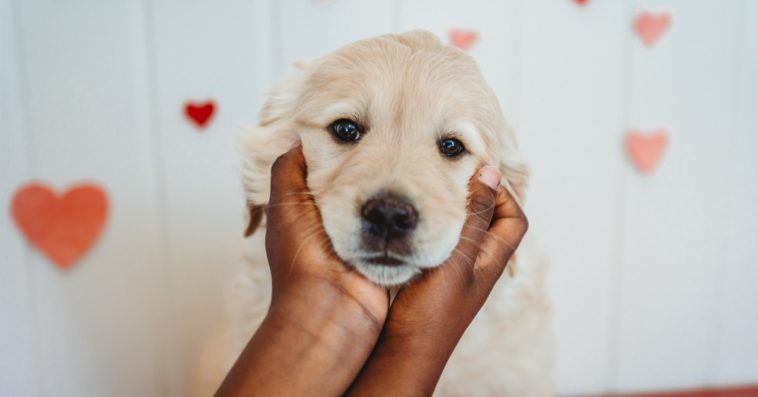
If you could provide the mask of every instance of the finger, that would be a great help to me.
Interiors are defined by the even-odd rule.
[[[519,245],[528,228],[528,221],[521,208],[509,192],[502,186],[497,189],[497,196],[492,225],[487,233],[483,238],[480,248],[480,255],[485,259],[478,262],[478,265],[495,272],[501,273]]]
[[[500,173],[498,169],[494,167],[488,166],[481,169],[472,179],[470,185],[470,192],[468,208],[468,214],[461,233],[459,244],[451,257],[464,257],[459,258],[473,266],[474,262],[491,221],[495,209],[496,199],[496,190],[500,183]]]
[[[295,218],[315,209],[306,183],[307,169],[301,146],[298,141],[285,153],[278,157],[272,166],[271,173],[271,192],[266,211],[267,218],[272,221],[282,217]]]

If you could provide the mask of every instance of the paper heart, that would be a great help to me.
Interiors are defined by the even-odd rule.
[[[60,269],[67,270],[90,249],[101,233],[107,217],[108,209],[108,198],[100,187],[86,184],[73,187],[58,197],[51,189],[41,184],[31,183],[18,190],[13,199],[11,213],[17,225],[31,244],[48,256]]]
[[[449,34],[449,39],[452,45],[466,51],[477,41],[478,35],[476,31],[466,30],[452,29]]]
[[[635,28],[643,43],[648,47],[652,47],[669,28],[671,24],[672,18],[669,13],[651,14],[653,13],[643,12],[638,17],[635,23]]]
[[[666,148],[668,143],[668,135],[665,131],[661,130],[651,134],[644,134],[637,131],[631,131],[626,138],[626,148],[629,155],[635,165],[644,173],[651,173],[659,163],[660,159]]]
[[[189,103],[185,105],[185,114],[196,126],[200,128],[204,128],[210,121],[215,112],[215,103],[212,101],[207,101],[209,102],[194,104],[196,103]]]
[[[574,0],[577,4],[582,5],[586,4],[589,1],[587,0]]]

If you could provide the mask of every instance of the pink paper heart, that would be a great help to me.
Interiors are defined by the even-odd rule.
[[[635,165],[644,173],[651,173],[657,166],[668,144],[668,134],[662,129],[651,134],[647,134],[636,131],[630,131],[626,138],[626,148],[629,155]]]
[[[449,34],[449,39],[452,45],[466,51],[477,41],[478,37],[477,32],[469,30],[452,29]]]
[[[19,189],[14,196],[11,209],[12,216],[19,228],[28,240],[39,250],[44,253],[62,270],[68,270],[91,248],[102,232],[108,215],[108,199],[104,190],[99,186],[87,184],[73,186],[62,194],[58,194],[45,184],[31,183]]]
[[[653,13],[643,12],[637,18],[635,24],[635,28],[643,43],[648,47],[652,47],[669,28],[671,24],[672,18],[669,13],[651,14]]]

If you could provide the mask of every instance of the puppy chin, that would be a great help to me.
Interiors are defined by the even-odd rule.
[[[398,265],[382,265],[370,263],[363,261],[355,261],[353,265],[355,269],[370,281],[378,285],[389,287],[398,286],[407,283],[415,276],[420,273],[420,269],[415,266],[406,264]]]

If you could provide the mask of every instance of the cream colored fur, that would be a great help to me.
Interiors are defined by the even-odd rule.
[[[314,60],[299,62],[285,78],[272,88],[260,115],[260,125],[239,135],[239,147],[243,160],[241,171],[248,204],[263,205],[268,201],[271,164],[297,140],[302,140],[308,169],[307,183],[323,218],[325,228],[338,255],[373,282],[388,286],[407,284],[423,269],[440,265],[456,246],[466,215],[469,179],[483,165],[496,165],[502,171],[502,182],[523,205],[529,170],[518,149],[514,135],[506,124],[494,94],[482,77],[474,60],[458,49],[444,46],[436,36],[420,30],[398,35],[387,35],[351,44]],[[535,255],[529,234],[483,308],[462,339],[446,367],[435,393],[441,396],[552,396],[552,337],[550,327],[550,307],[545,289],[546,260]],[[246,242],[245,259],[230,297],[229,323],[221,329],[201,354],[193,374],[192,396],[211,396],[266,314],[270,297],[270,277],[266,260],[262,228]],[[399,192],[412,201],[419,211],[419,223],[411,237],[413,250],[403,266],[380,266],[367,263],[360,244],[360,205],[373,195],[388,190]],[[332,121],[345,118],[355,120],[367,127],[362,139],[354,144],[340,143],[327,130]],[[440,154],[436,143],[451,136],[462,141],[468,153],[455,161]]]

